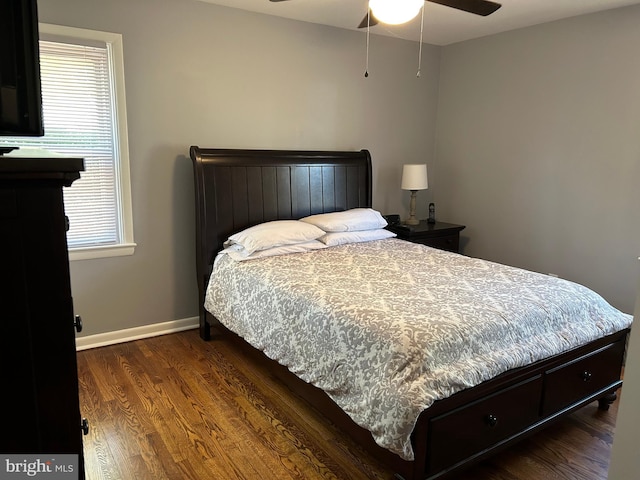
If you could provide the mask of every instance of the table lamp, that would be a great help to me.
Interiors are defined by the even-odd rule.
[[[427,164],[405,164],[403,167],[403,171],[401,189],[411,191],[409,218],[404,223],[408,225],[419,225],[419,220],[415,217],[416,197],[417,190],[423,190],[428,188]]]

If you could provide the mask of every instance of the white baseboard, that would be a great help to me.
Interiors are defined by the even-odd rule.
[[[77,351],[120,343],[172,333],[197,328],[199,327],[199,317],[188,318],[127,329],[75,338]]]

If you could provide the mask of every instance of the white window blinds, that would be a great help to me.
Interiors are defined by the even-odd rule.
[[[41,140],[47,148],[61,154],[85,158],[85,171],[73,187],[65,190],[65,211],[71,222],[67,238],[69,248],[113,244],[119,243],[114,139],[115,135],[108,46],[92,46],[40,41],[41,76],[45,135]]]

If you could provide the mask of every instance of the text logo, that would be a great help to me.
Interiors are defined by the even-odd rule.
[[[0,480],[36,479],[59,480],[77,480],[79,476],[78,467],[78,455],[60,454],[62,455],[4,455],[0,454]]]

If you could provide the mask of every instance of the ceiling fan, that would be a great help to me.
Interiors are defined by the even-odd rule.
[[[459,10],[482,16],[487,16],[493,13],[501,7],[501,4],[486,0],[424,0],[426,1],[450,7]],[[378,24],[382,20],[378,19],[374,16],[374,8],[370,6],[370,12],[364,17],[363,21],[359,24],[358,28],[364,28]],[[419,8],[413,16],[403,21],[396,23],[403,23],[410,20],[418,13]],[[289,0],[269,0],[272,2],[278,2],[287,1]],[[378,1],[379,4],[384,2]],[[395,0],[388,0],[392,2]]]

